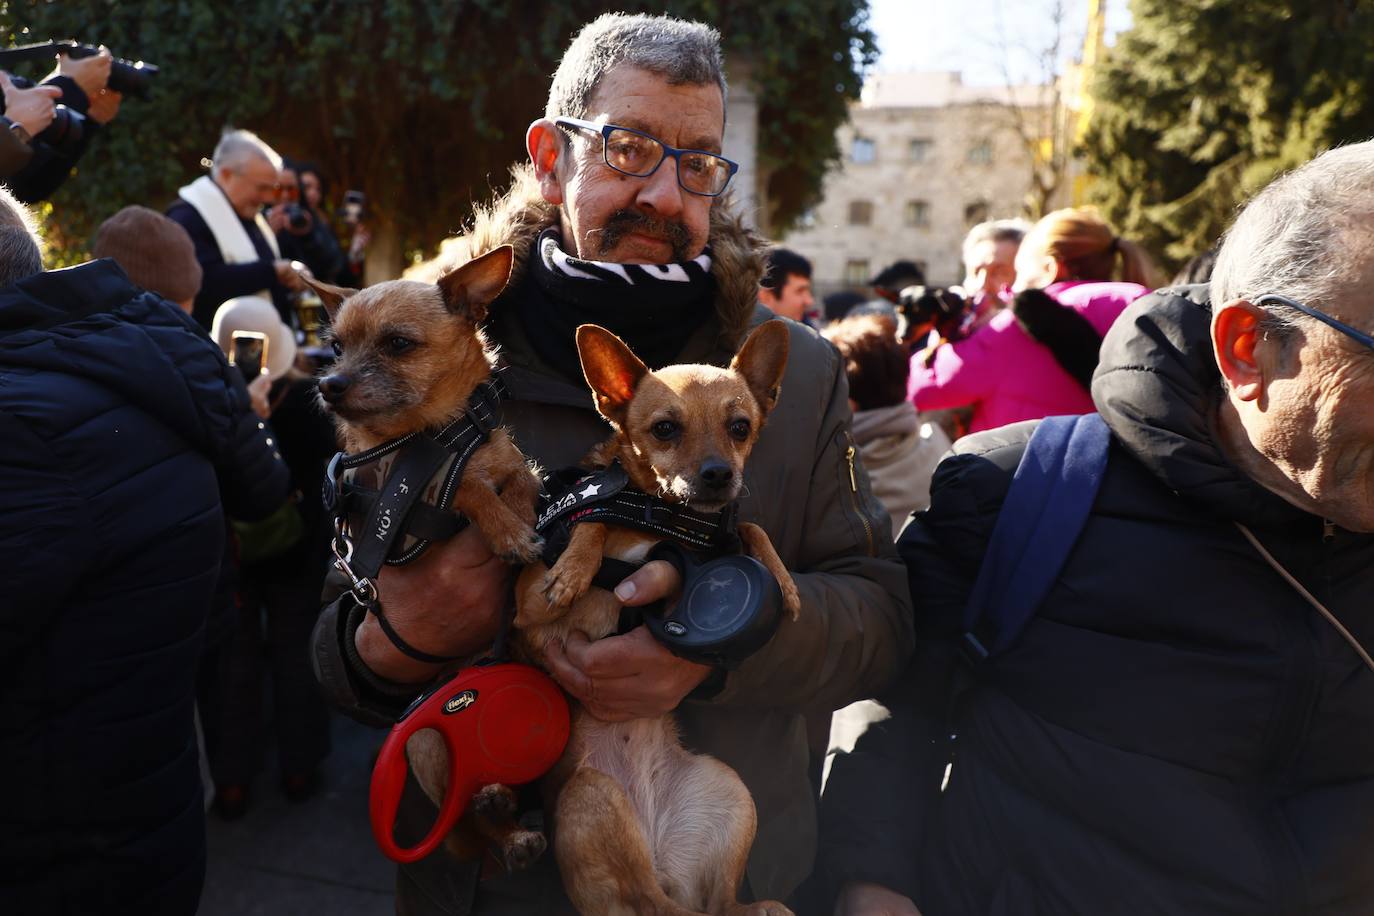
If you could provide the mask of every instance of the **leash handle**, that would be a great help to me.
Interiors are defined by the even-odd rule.
[[[537,780],[560,759],[570,736],[570,712],[566,698],[550,677],[534,667],[505,661],[467,668],[420,696],[394,725],[379,753],[370,782],[369,813],[374,839],[383,853],[396,862],[412,863],[432,853],[461,817],[474,793],[488,784],[519,785]],[[436,819],[426,835],[415,846],[403,847],[394,838],[394,824],[409,769],[405,748],[410,737],[424,728],[438,731],[447,756],[448,787]]]

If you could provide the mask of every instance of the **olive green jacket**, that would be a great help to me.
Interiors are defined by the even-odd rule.
[[[809,779],[805,715],[823,714],[878,692],[893,679],[913,649],[912,615],[905,571],[891,543],[889,518],[872,495],[850,429],[846,378],[838,352],[808,327],[790,322],[790,356],[779,399],[747,463],[739,516],[765,528],[803,596],[800,620],[784,620],[770,643],[726,677],[723,688],[708,701],[687,700],[676,710],[684,741],[692,749],[715,756],[735,769],[753,794],[758,812],[758,831],[746,875],[756,898],[785,899],[810,872],[816,841],[816,799]],[[561,377],[533,354],[522,327],[497,299],[486,332],[499,345],[510,395],[503,416],[519,447],[547,469],[573,465],[609,433],[585,385]],[[761,268],[757,239],[719,207],[712,220],[710,241],[718,293],[717,314],[685,343],[678,362],[727,363],[750,328],[775,316],[755,302]],[[540,230],[557,219],[557,211],[542,200],[528,170],[518,170],[512,192],[478,217],[472,232],[447,244],[439,259],[457,263],[504,243],[515,246],[517,276]]]

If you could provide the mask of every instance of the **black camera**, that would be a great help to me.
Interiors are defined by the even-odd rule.
[[[76,60],[91,57],[99,53],[99,48],[68,40],[64,41],[52,41],[0,50],[0,67],[8,68],[17,63],[33,60],[50,60],[56,52]],[[115,58],[105,87],[122,95],[146,98],[150,92],[153,80],[160,70],[157,66],[141,61],[134,62]]]

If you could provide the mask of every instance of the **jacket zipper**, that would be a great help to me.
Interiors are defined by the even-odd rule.
[[[846,437],[848,443],[845,456],[848,467],[849,480],[851,489],[851,501],[856,515],[859,519],[863,527],[867,544],[867,551],[870,556],[876,555],[876,547],[871,524],[859,503],[856,469],[855,465],[856,447],[847,432]]]

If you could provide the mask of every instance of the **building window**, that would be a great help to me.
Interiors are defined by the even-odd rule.
[[[851,152],[851,159],[854,163],[862,164],[875,162],[876,150],[875,142],[871,139],[856,136],[852,141]]]
[[[845,283],[850,286],[866,286],[871,276],[869,260],[847,260],[844,275]]]
[[[993,159],[992,143],[988,140],[981,140],[969,149],[967,156],[968,163],[975,165],[988,165],[992,163]]]
[[[927,161],[932,145],[932,141],[928,139],[918,138],[909,141],[908,152],[909,161],[916,163],[922,163]]]
[[[988,221],[989,216],[989,206],[987,202],[983,201],[977,201],[966,205],[964,212],[964,219],[967,226],[971,226]]]
[[[859,200],[850,202],[849,206],[848,223],[855,226],[867,226],[871,224],[873,213],[873,205],[871,201]]]
[[[930,206],[928,202],[920,200],[906,201],[904,213],[906,225],[910,227],[927,228],[930,224]]]

